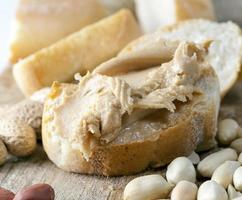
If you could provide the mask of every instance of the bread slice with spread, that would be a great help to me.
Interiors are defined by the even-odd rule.
[[[178,41],[186,41],[198,43],[202,43],[210,41],[208,52],[206,59],[209,63],[214,69],[218,76],[220,84],[220,92],[222,97],[229,91],[236,81],[238,77],[242,60],[242,39],[241,30],[239,26],[231,22],[220,23],[208,20],[202,19],[194,19],[181,22],[177,23],[173,25],[164,27],[160,29],[154,33],[149,34],[137,39],[125,48],[121,54],[126,52],[130,54],[130,52],[134,52],[145,46],[149,42],[149,46],[154,45],[158,41],[163,39],[167,40]]]
[[[125,175],[137,173],[149,167],[157,167],[167,164],[176,157],[188,155],[201,143],[213,144],[216,130],[218,112],[220,100],[218,79],[213,69],[205,60],[206,50],[203,46],[192,43],[179,43],[174,52],[174,57],[169,63],[163,63],[162,58],[158,66],[150,62],[141,67],[134,62],[133,68],[126,68],[126,63],[122,61],[122,56],[118,56],[98,67],[97,70],[82,77],[78,75],[79,84],[68,84],[54,83],[50,94],[45,104],[42,127],[43,146],[48,156],[57,166],[66,171],[89,174],[99,174],[109,176]],[[112,76],[106,74],[107,70],[117,67],[122,70],[113,71]],[[163,46],[163,50],[169,46]],[[115,64],[118,59],[119,65]]]

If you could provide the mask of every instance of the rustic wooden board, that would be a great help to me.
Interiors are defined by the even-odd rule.
[[[122,199],[122,194],[124,186],[136,176],[131,176],[111,178],[96,176],[83,175],[70,173],[65,172],[59,169],[49,161],[40,144],[35,154],[28,158],[22,159],[11,158],[8,163],[0,168],[0,186],[7,188],[16,192],[25,186],[27,186],[35,183],[44,182],[53,186],[56,192],[56,199],[59,200],[80,200],[78,199],[87,200],[114,200]],[[242,82],[238,82],[231,92],[227,95],[222,104],[220,116],[222,118],[227,117],[231,117],[237,120],[242,124]],[[10,68],[0,75],[0,104],[7,104],[16,102],[22,99],[23,97],[15,84],[11,74],[11,68]],[[147,171],[141,174],[160,173],[164,174],[164,169],[161,168],[155,171]]]

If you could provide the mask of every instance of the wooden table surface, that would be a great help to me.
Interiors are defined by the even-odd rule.
[[[0,186],[16,192],[25,186],[42,182],[50,184],[55,190],[57,200],[106,200],[104,199],[113,200],[118,200],[122,198],[123,189],[128,182],[136,176],[131,176],[110,178],[97,176],[83,175],[65,172],[59,169],[49,161],[40,144],[38,148],[34,154],[28,158],[19,160],[15,158],[11,158],[8,163],[1,167],[0,168]],[[223,101],[220,114],[220,118],[231,117],[237,120],[242,126],[242,82],[238,82],[231,92],[227,95]],[[15,84],[11,74],[11,69],[7,69],[4,73],[0,74],[0,104],[7,104],[16,102],[22,99],[23,97]],[[161,173],[164,174],[165,169],[159,169],[155,171],[147,171],[141,174]]]

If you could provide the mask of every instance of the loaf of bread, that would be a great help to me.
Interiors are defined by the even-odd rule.
[[[121,54],[104,64],[100,65],[95,71],[84,76],[76,76],[79,81],[79,84],[66,84],[54,83],[49,96],[45,102],[42,127],[43,145],[48,156],[59,168],[72,172],[94,174],[100,174],[108,176],[133,174],[141,171],[150,166],[155,167],[165,165],[176,157],[189,155],[199,144],[208,141],[213,142],[216,132],[218,111],[220,99],[218,79],[213,69],[205,60],[206,49],[202,46],[192,43],[183,43],[178,44],[166,42],[156,43],[157,49],[166,52],[175,51],[174,57],[169,63],[162,63],[167,59],[160,53],[160,63],[157,64],[157,53],[153,58],[149,50],[135,55],[127,59],[127,53]],[[143,57],[156,60],[152,62],[146,62],[146,65],[141,65],[134,58]],[[147,46],[147,50],[156,48]]]
[[[49,86],[55,81],[65,82],[72,80],[75,73],[79,73],[84,74],[88,71],[92,71],[96,66],[114,56],[129,42],[141,35],[140,28],[131,12],[128,10],[121,10],[115,14],[93,24],[88,26],[77,32],[46,48],[45,48],[15,64],[13,71],[16,82],[25,95],[30,95],[34,92],[44,87]]]
[[[170,25],[184,20],[196,18],[203,18],[212,20],[215,19],[215,15],[212,0],[154,0],[150,1],[144,0],[135,0],[136,4],[136,12],[141,26],[145,32],[151,32],[161,27],[166,25]]]
[[[124,49],[123,54],[126,50],[128,54],[132,49],[133,54],[137,51],[144,46],[144,42],[155,43],[161,39],[165,39],[175,41],[187,41],[199,43],[210,41],[208,52],[206,59],[215,70],[219,78],[220,82],[220,86],[221,96],[224,96],[226,94],[236,81],[239,73],[242,60],[242,38],[241,31],[240,27],[233,23],[229,22],[220,23],[202,19],[196,19],[192,20],[189,20],[175,24],[176,25],[167,26],[160,29],[154,33],[149,34],[136,40]]]
[[[107,10],[96,0],[49,0],[20,0],[17,8],[16,15],[11,43],[10,48],[10,61],[14,63],[45,47],[46,47],[70,34],[79,30],[85,26],[105,17]]]

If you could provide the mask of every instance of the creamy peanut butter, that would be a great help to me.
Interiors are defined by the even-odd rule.
[[[55,110],[54,122],[56,126],[56,132],[69,140],[73,147],[80,150],[87,161],[91,155],[91,149],[96,145],[105,145],[111,142],[121,134],[130,134],[132,131],[132,137],[138,136],[141,131],[148,132],[148,136],[168,127],[157,120],[152,120],[149,116],[156,112],[166,109],[166,112],[174,112],[176,109],[175,101],[186,102],[192,99],[194,94],[199,92],[195,85],[200,76],[200,69],[202,66],[202,55],[206,51],[202,48],[189,43],[181,43],[176,51],[173,60],[160,66],[136,72],[132,72],[111,77],[99,74],[89,73],[83,77],[79,77],[79,84],[74,86],[71,90],[61,90],[59,106]]]

